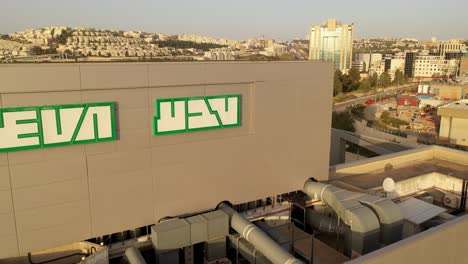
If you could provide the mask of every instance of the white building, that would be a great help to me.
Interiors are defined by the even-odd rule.
[[[398,69],[399,70],[403,73],[404,73],[405,63],[405,58],[403,57],[398,56],[391,59],[390,63],[390,67],[388,70],[388,72],[393,80],[395,77],[395,73]]]
[[[381,60],[376,62],[369,68],[369,74],[370,76],[374,74],[376,72],[379,77],[385,70],[385,60]]]
[[[275,43],[274,43],[266,48],[265,47],[265,51],[269,52],[273,54],[273,56],[280,56],[284,53],[287,52],[287,46],[281,44]]]
[[[379,64],[383,57],[382,58],[382,54],[378,53],[361,53],[357,55],[357,60],[360,60],[365,62],[365,67],[364,71],[368,72],[370,68],[373,64]]]
[[[462,100],[440,107],[439,108],[437,114],[441,116],[441,120],[439,136],[442,139],[446,139],[450,143],[464,146],[468,146],[468,100]]]
[[[353,47],[354,29],[354,24],[350,24],[348,25],[339,23],[334,19],[329,19],[326,23],[319,25],[311,26],[310,31],[309,54],[309,60],[319,60],[333,62],[336,68],[344,72],[351,68]]]
[[[445,56],[446,53],[455,52],[464,52],[466,51],[466,47],[465,44],[461,41],[459,40],[453,39],[448,41],[442,42],[440,42],[438,46],[439,55],[441,56]]]
[[[366,71],[367,65],[365,62],[366,61],[360,60],[354,60],[352,64],[352,68],[356,69],[360,72],[362,72]]]
[[[445,60],[443,56],[433,56],[427,55],[429,56],[418,56],[415,61],[414,76],[417,77],[424,77],[443,76],[447,76],[456,74],[458,67],[458,60],[454,59],[450,60]]]
[[[212,50],[205,52],[203,57],[205,61],[206,60],[233,60],[234,58],[230,49],[212,49]]]

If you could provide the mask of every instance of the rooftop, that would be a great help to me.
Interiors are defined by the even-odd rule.
[[[445,175],[449,175],[456,178],[468,180],[468,164],[462,164],[451,161],[438,158],[430,158],[432,159],[410,161],[409,163],[392,165],[392,163],[386,164],[382,171],[380,168],[379,170],[371,171],[338,179],[342,182],[362,189],[367,190],[382,186],[383,179],[390,177],[396,182],[432,173],[436,172]]]
[[[465,100],[461,100],[439,107],[437,113],[437,114],[443,116],[449,116],[463,118],[468,118],[468,99],[463,99]]]
[[[465,100],[460,100],[446,105],[441,107],[442,108],[460,109],[468,110],[468,99],[463,99]]]

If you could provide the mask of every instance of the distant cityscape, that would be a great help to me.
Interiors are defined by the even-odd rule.
[[[272,39],[256,38],[242,41],[216,38],[196,35],[176,35],[135,31],[106,30],[90,28],[46,27],[47,28],[32,29],[5,35],[0,35],[0,61],[5,63],[14,62],[70,62],[78,61],[82,62],[91,61],[148,61],[171,60],[259,60],[264,59],[307,60],[307,42],[302,40],[283,42],[276,41]]]
[[[468,67],[467,48],[468,40],[457,39],[440,41],[434,37],[430,40],[421,40],[405,38],[390,38],[354,39],[355,24],[342,24],[333,18],[320,25],[312,25],[307,38],[284,41],[260,37],[244,40],[234,40],[195,35],[183,35],[88,28],[79,27],[73,28],[61,26],[32,29],[0,36],[0,63],[63,62],[150,61],[195,61],[210,60],[219,61],[242,60],[319,60],[334,62],[335,68],[345,74],[353,68],[363,74],[364,79],[375,74],[379,77],[388,73],[390,79],[394,80],[398,74],[403,73],[405,78],[431,79],[436,78],[452,78],[462,76]]]

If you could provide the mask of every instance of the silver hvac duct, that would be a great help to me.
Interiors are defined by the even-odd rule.
[[[387,245],[398,241],[402,239],[403,223],[403,216],[400,207],[390,200],[385,198],[376,197],[374,196],[366,195],[358,199],[364,205],[370,208],[377,216],[379,220],[381,227],[381,242]]]
[[[274,264],[299,264],[304,262],[297,259],[293,256],[287,251],[274,241],[266,234],[256,226],[250,222],[225,203],[221,203],[218,208],[228,214],[230,219],[230,223],[231,227],[263,254],[267,258]]]
[[[322,201],[334,209],[338,216],[344,223],[350,227],[351,234],[351,238],[347,239],[348,242],[352,243],[351,247],[359,253],[367,253],[378,247],[379,240],[386,245],[397,241],[401,239],[403,217],[400,208],[389,199],[383,198],[362,193],[354,192],[342,189],[332,185],[319,183],[308,179],[304,186],[304,192],[311,197]]]
[[[130,264],[146,264],[146,262],[138,249],[134,247],[130,247],[125,250],[125,256],[127,260]]]
[[[345,233],[345,254],[351,256],[353,251],[362,254],[368,253],[379,248],[380,227],[379,220],[372,210],[367,207],[362,205],[356,198],[364,194],[344,190],[328,184],[324,184],[310,180],[308,180],[304,186],[304,191],[309,197],[320,200],[334,209],[339,218],[348,226],[351,227],[349,231]]]
[[[368,208],[362,205],[356,198],[364,194],[348,191],[329,184],[325,184],[308,180],[304,186],[304,190],[307,195],[312,198],[319,199],[334,209],[334,210],[346,225],[350,226],[352,231],[364,233],[377,229],[379,229],[379,222],[375,214]]]
[[[307,208],[306,211],[306,221],[312,226],[321,232],[328,233],[337,233],[341,234],[345,232],[346,230],[344,223],[340,225],[339,222],[340,220],[335,217],[330,217],[326,215],[320,213],[311,208]]]

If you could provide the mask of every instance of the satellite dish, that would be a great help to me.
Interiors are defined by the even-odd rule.
[[[386,192],[390,192],[394,191],[395,187],[395,183],[393,179],[391,178],[385,178],[383,182],[383,188]]]

